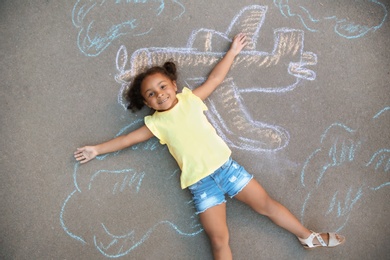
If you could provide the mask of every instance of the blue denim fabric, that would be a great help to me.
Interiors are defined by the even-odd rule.
[[[196,210],[196,214],[202,213],[209,208],[226,202],[225,194],[232,198],[242,190],[254,176],[250,174],[241,166],[231,158],[213,173],[194,184],[188,187],[192,194]]]

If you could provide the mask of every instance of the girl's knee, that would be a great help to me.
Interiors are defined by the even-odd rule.
[[[227,234],[209,235],[209,238],[212,245],[213,249],[217,249],[223,248],[229,245],[229,235],[227,232]]]
[[[259,207],[257,211],[261,214],[267,216],[271,214],[272,214],[273,210],[278,203],[278,202],[274,200],[270,197],[267,195],[268,196],[264,196],[259,203]]]

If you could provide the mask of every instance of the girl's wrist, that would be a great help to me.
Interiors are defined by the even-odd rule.
[[[234,58],[239,54],[237,53],[232,49],[229,49],[227,53],[225,54],[228,55],[232,55],[233,59]]]
[[[97,145],[92,147],[95,152],[96,156],[99,156],[101,154],[99,150]]]

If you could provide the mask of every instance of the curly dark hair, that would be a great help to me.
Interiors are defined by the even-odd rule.
[[[176,67],[175,63],[171,61],[166,61],[163,66],[154,66],[139,74],[134,78],[130,85],[129,89],[125,95],[125,99],[129,102],[127,109],[131,109],[133,113],[134,112],[142,109],[144,105],[144,99],[141,93],[141,85],[144,79],[148,76],[158,73],[160,73],[168,77],[170,80],[175,81],[177,80],[177,74]]]

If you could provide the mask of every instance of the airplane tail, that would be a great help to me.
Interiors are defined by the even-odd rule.
[[[248,41],[248,43],[244,50],[248,51],[252,51],[256,50],[256,46],[260,30],[265,20],[265,15],[268,9],[267,6],[252,5],[244,8],[234,17],[225,33],[203,28],[198,30],[193,31],[187,43],[187,48],[191,48],[205,52],[222,52],[226,51],[226,45],[230,44],[232,38],[237,34],[241,32],[246,34]]]

